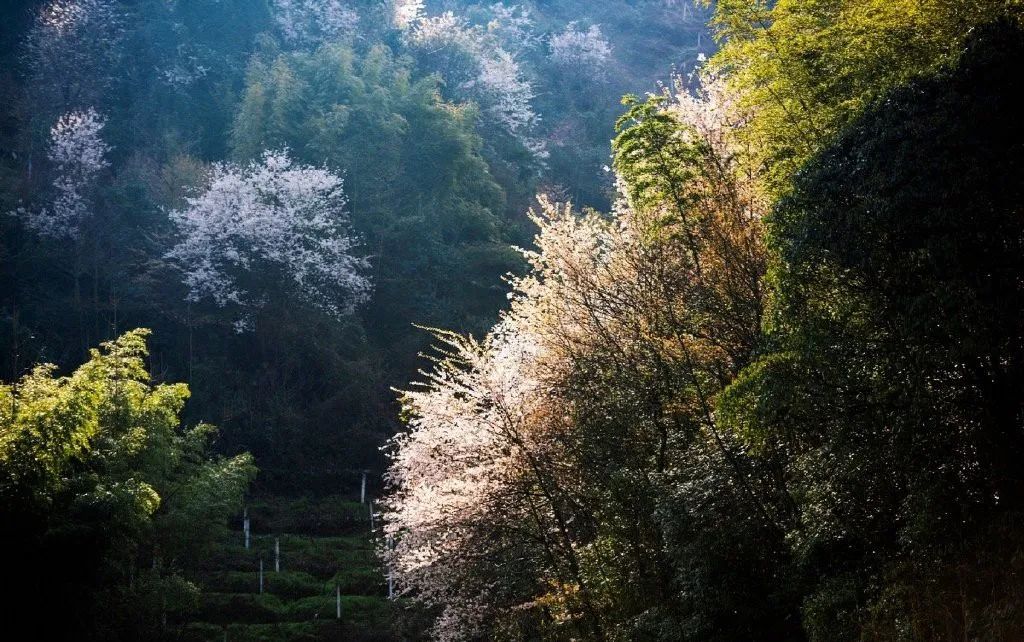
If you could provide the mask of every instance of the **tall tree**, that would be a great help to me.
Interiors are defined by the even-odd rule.
[[[789,534],[799,567],[810,584],[804,603],[804,623],[812,639],[999,639],[1015,638],[1024,628],[1019,609],[1008,606],[1022,594],[1019,576],[1020,519],[1024,489],[1019,463],[1024,447],[1024,353],[1021,188],[1024,183],[1024,129],[1014,116],[1024,38],[1018,27],[1006,23],[980,30],[970,41],[956,70],[913,82],[878,101],[797,177],[794,188],[769,219],[769,241],[775,256],[767,352],[729,391],[723,411],[753,450],[780,444],[787,450],[786,473],[800,516]]]
[[[47,635],[57,639],[118,640],[140,639],[161,630],[161,609],[187,609],[199,590],[180,577],[180,564],[214,542],[229,515],[235,511],[256,470],[248,454],[224,460],[207,454],[214,429],[206,424],[184,428],[177,419],[189,392],[183,384],[152,384],[145,366],[147,330],[135,330],[93,352],[89,361],[67,376],[57,376],[53,366],[41,365],[15,383],[0,386],[0,541],[10,554],[8,580],[19,589],[7,597],[11,626],[38,630],[36,615],[41,604],[59,604],[63,615],[46,622]]]

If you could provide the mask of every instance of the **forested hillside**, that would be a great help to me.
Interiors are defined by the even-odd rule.
[[[57,640],[662,640],[667,641],[1024,640],[1024,132],[1019,116],[1024,7],[1019,0],[160,0],[8,0],[0,12],[0,547],[11,557],[9,623]]]
[[[397,427],[397,407],[390,389],[414,377],[429,336],[412,324],[481,332],[505,303],[504,275],[523,266],[511,245],[527,245],[532,232],[524,214],[537,191],[553,191],[599,207],[609,199],[608,139],[622,93],[653,89],[675,64],[692,66],[701,48],[711,48],[700,11],[652,3],[598,2],[581,11],[573,1],[525,6],[462,2],[432,5],[374,0],[212,0],[199,2],[70,0],[3,4],[3,127],[0,133],[2,315],[0,376],[11,381],[38,362],[77,366],[91,347],[134,327],[152,328],[150,370],[160,380],[188,382],[193,392],[184,417],[217,423],[223,452],[251,451],[260,461],[260,483],[299,492],[334,490],[358,470],[383,468],[378,448]],[[644,40],[657,59],[635,53],[628,33],[640,24],[659,31]]]

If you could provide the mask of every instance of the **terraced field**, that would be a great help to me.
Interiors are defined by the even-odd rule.
[[[386,577],[374,550],[376,544],[369,525],[369,506],[335,495],[315,500],[268,497],[254,502],[247,508],[251,521],[251,543],[247,549],[240,518],[231,536],[208,557],[200,562],[191,579],[203,589],[199,606],[189,622],[179,623],[180,637],[184,642],[387,641],[410,638],[398,630],[398,606],[387,598]],[[280,549],[280,570],[275,570],[275,547]],[[262,593],[260,585],[260,561],[263,565]]]

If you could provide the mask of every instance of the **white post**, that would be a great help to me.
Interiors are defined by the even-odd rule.
[[[388,587],[388,599],[393,599],[394,591],[394,582],[390,559],[389,559],[388,573],[387,577]],[[390,558],[390,554],[393,550],[394,544],[393,537],[389,534],[387,537],[386,543]]]
[[[245,509],[243,520],[243,528],[244,532],[245,548],[248,550],[250,547],[250,520],[248,516],[247,509]]]
[[[369,511],[370,527],[371,533],[374,529],[374,511],[373,502],[374,501],[370,500],[369,505]]]
[[[275,538],[275,572],[280,572],[280,542],[279,538]]]
[[[367,475],[367,471],[362,471],[361,490],[361,504],[366,504],[366,491]]]
[[[336,585],[336,619],[341,620],[341,602],[340,585]]]
[[[264,574],[263,561],[261,556],[259,562],[259,593],[263,595],[264,589]]]

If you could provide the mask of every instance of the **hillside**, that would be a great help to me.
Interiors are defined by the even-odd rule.
[[[945,642],[1024,641],[1024,127],[1018,113],[1024,43],[1023,0],[11,0],[0,4],[0,549],[6,553],[4,627],[58,642],[370,641],[503,642]]]

